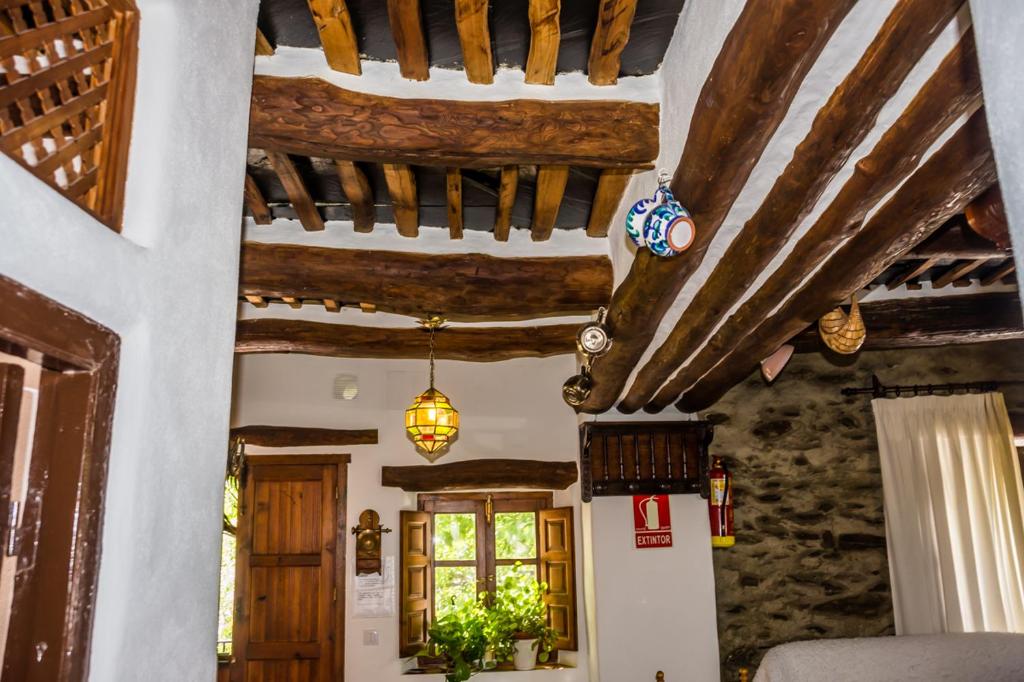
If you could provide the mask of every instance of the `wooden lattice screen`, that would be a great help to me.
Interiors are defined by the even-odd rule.
[[[116,231],[120,229],[135,84],[138,31],[138,12],[132,0],[0,0],[0,150]]]

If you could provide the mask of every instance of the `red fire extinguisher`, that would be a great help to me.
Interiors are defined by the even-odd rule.
[[[732,547],[735,543],[733,520],[733,509],[732,476],[721,457],[715,456],[709,473],[710,491],[708,502],[712,542],[712,547]]]

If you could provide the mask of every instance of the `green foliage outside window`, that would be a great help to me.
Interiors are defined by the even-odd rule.
[[[226,481],[225,488],[223,516],[224,520],[222,536],[218,630],[218,641],[226,644],[218,646],[218,653],[230,654],[230,643],[232,639],[235,578],[236,540],[236,533],[238,521],[238,479],[230,478]]]

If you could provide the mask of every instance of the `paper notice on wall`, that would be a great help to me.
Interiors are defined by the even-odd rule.
[[[384,556],[382,562],[382,573],[376,573],[364,575],[356,575],[355,580],[353,618],[386,618],[395,616],[395,589],[394,556]]]

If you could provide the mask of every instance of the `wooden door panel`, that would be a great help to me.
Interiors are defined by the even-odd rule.
[[[344,531],[344,498],[340,493],[345,481],[346,454],[331,457],[295,455],[268,457],[263,463],[260,456],[249,456],[239,512],[234,651],[232,682],[339,682],[343,679],[342,652],[344,625],[343,584],[344,546],[338,554],[339,537]]]

